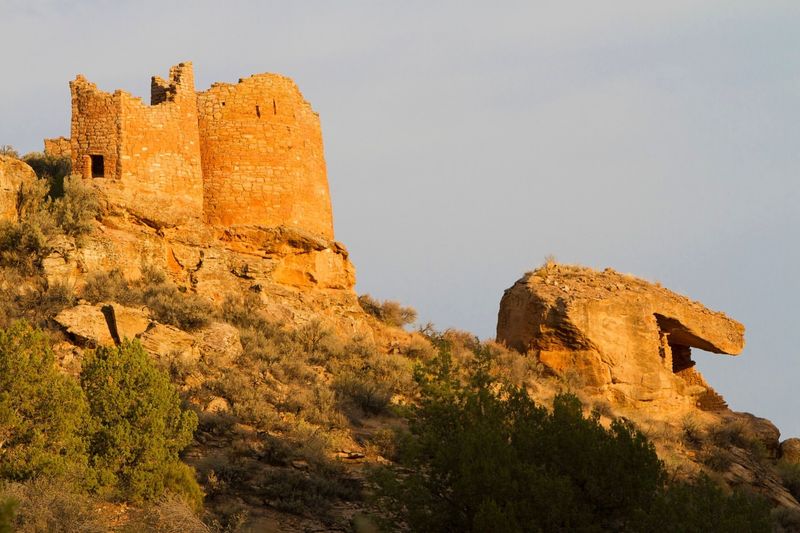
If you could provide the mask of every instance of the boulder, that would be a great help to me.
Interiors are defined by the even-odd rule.
[[[37,178],[32,168],[25,162],[11,156],[0,155],[0,220],[16,220],[18,216],[17,209],[17,203],[18,193],[23,183],[35,181]]]
[[[127,307],[115,303],[99,304],[97,305],[83,304],[61,311],[54,319],[79,345],[93,347],[104,345],[113,345],[126,338],[133,339],[146,330],[150,322],[147,310]]]
[[[649,402],[681,396],[688,397],[700,407],[709,410],[724,410],[727,406],[694,368],[691,353],[692,347],[720,354],[739,354],[744,347],[744,327],[733,319],[655,284],[608,269],[602,272],[575,266],[550,264],[527,274],[504,293],[500,305],[497,328],[497,341],[523,353],[532,352],[555,375],[577,374],[585,386],[607,391],[611,397],[623,403]]]
[[[770,420],[756,416],[750,413],[743,412],[739,412],[735,414],[735,419],[743,424],[746,436],[750,439],[760,442],[765,448],[772,458],[777,457],[781,454],[780,431]]]
[[[800,464],[800,438],[789,438],[780,443],[780,458],[787,462],[795,464]]]
[[[219,366],[223,366],[232,363],[242,354],[243,350],[238,330],[229,324],[220,322],[216,322],[199,330],[195,335],[201,355],[206,362],[213,363]]]
[[[200,359],[200,351],[196,341],[192,335],[173,326],[156,323],[151,323],[150,327],[140,335],[140,342],[149,353],[157,359],[170,363],[175,362],[185,365],[193,365]]]

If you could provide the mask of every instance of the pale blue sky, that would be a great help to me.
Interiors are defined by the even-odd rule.
[[[80,72],[107,90],[122,88],[146,96],[151,74],[165,75],[170,65],[185,60],[194,61],[198,88],[268,70],[293,76],[322,118],[337,237],[349,247],[358,272],[358,291],[414,305],[423,319],[492,337],[501,292],[550,253],[562,261],[635,273],[725,311],[746,325],[748,346],[739,358],[696,354],[701,370],[733,407],[773,419],[787,436],[800,435],[797,348],[800,344],[797,308],[800,296],[798,233],[800,85],[800,3],[793,1],[629,1],[539,2],[399,1],[343,2],[75,1],[0,0],[0,43],[4,52],[0,97],[0,142],[26,151],[40,149],[43,136],[68,135],[69,97],[67,82]]]

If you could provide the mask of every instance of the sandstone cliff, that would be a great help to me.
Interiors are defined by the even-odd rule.
[[[364,327],[360,318],[363,314],[358,304],[354,290],[355,272],[346,249],[339,243],[301,230],[283,227],[237,226],[222,229],[198,224],[168,228],[154,227],[117,206],[106,205],[106,210],[96,223],[96,228],[77,245],[74,240],[62,238],[54,245],[52,253],[43,260],[44,272],[51,283],[67,283],[80,291],[90,273],[118,269],[131,280],[139,278],[144,267],[154,267],[167,273],[177,285],[220,305],[228,297],[246,293],[258,295],[274,318],[302,324],[321,311],[328,310],[336,326],[351,332]]]

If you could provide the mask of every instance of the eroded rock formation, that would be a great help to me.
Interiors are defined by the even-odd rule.
[[[561,265],[548,265],[526,275],[505,292],[500,305],[496,339],[521,352],[533,351],[548,369],[558,375],[576,374],[584,386],[601,390],[615,402],[622,405],[656,401],[681,401],[688,398],[705,410],[723,409],[725,404],[695,369],[691,356],[691,347],[715,353],[736,355],[744,348],[744,326],[722,313],[712,311],[701,304],[654,284],[608,269],[602,272],[580,267]]]
[[[33,182],[36,178],[34,171],[28,164],[16,158],[2,155],[0,155],[0,220],[16,220],[18,215],[17,210],[17,205],[18,195],[20,188],[24,182]]]

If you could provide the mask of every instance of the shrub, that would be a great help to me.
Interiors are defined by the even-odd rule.
[[[95,271],[91,272],[87,275],[86,282],[82,294],[83,298],[95,304],[106,301],[112,301],[124,304],[139,303],[142,299],[141,292],[133,289],[124,276],[121,270],[117,269],[109,271]]]
[[[401,327],[413,323],[417,317],[416,311],[410,307],[404,307],[398,302],[389,300],[381,302],[373,298],[368,294],[358,296],[358,301],[364,311],[390,326]]]
[[[178,455],[192,440],[198,417],[193,412],[182,410],[179,395],[166,374],[156,368],[139,343],[126,341],[120,347],[101,347],[86,357],[81,374],[81,383],[87,395],[92,415],[96,418],[98,426],[91,439],[90,450],[92,463],[97,470],[101,485],[113,493],[136,501],[157,499],[168,488],[196,501],[200,493],[190,469],[179,463]]]
[[[63,477],[88,486],[92,481],[87,468],[87,434],[91,426],[86,401],[78,385],[70,378],[58,372],[54,364],[54,358],[45,335],[23,322],[19,322],[0,332],[0,439],[2,446],[0,457],[0,476],[7,479],[22,480],[41,475]]]
[[[165,281],[161,283],[143,286],[143,301],[153,313],[154,318],[160,322],[173,325],[183,330],[192,331],[203,327],[209,324],[214,313],[214,309],[210,302],[197,295],[189,293],[182,293],[177,286],[169,282]]]
[[[147,531],[153,533],[211,533],[212,529],[197,516],[191,506],[186,503],[184,499],[173,494],[167,494],[153,504],[145,508],[141,514],[128,524],[126,531],[137,533],[141,531]]]
[[[310,476],[301,472],[290,470],[274,470],[266,475],[262,483],[263,491],[261,496],[270,501],[270,504],[279,510],[296,514],[302,514],[311,510],[317,513],[323,513],[328,510],[334,498],[352,498],[356,496],[357,492],[355,483],[351,480],[345,479],[337,479],[330,476],[322,475]]]
[[[706,475],[702,475],[692,482],[675,482],[662,492],[646,512],[642,510],[634,521],[633,531],[694,531],[728,533],[734,532],[749,533],[772,531],[769,503],[762,498],[736,490],[730,496]]]
[[[98,510],[96,504],[85,493],[77,491],[72,487],[52,478],[38,478],[24,482],[8,483],[0,488],[0,495],[17,503],[16,508],[11,524],[16,533],[37,533],[41,532],[64,533],[80,532],[85,533],[101,533],[111,530],[110,526]]]
[[[268,320],[264,314],[261,307],[261,301],[258,295],[251,292],[243,294],[228,295],[222,305],[221,309],[223,319],[241,330],[251,329],[260,330],[265,330],[272,334],[276,328],[275,324]]]
[[[26,155],[23,160],[31,167],[39,178],[45,180],[49,183],[50,195],[51,198],[60,198],[64,193],[64,184],[65,178],[69,176],[71,172],[71,159],[68,157],[57,157],[43,154],[43,153],[34,152]]]
[[[10,145],[0,145],[0,155],[14,158],[19,159],[19,154],[15,148]]]
[[[696,447],[700,446],[704,439],[703,430],[695,418],[691,415],[686,415],[682,420],[683,441],[690,446]]]
[[[15,512],[19,502],[12,498],[7,498],[0,501],[0,533],[13,533],[14,531],[13,523]]]
[[[784,507],[777,507],[772,510],[771,515],[773,523],[773,533],[795,533],[800,530],[800,511]]]
[[[411,433],[398,442],[399,470],[379,469],[374,475],[383,512],[396,523],[405,523],[413,531],[649,531],[769,531],[769,512],[763,501],[738,493],[728,496],[704,477],[693,483],[668,485],[666,472],[647,437],[628,422],[615,419],[606,430],[596,413],[585,418],[580,401],[571,394],[556,395],[552,412],[532,402],[524,388],[498,384],[490,376],[491,354],[479,349],[465,382],[455,371],[447,342],[442,342],[439,356],[416,372],[422,395],[410,421]]]
[[[82,179],[77,177],[63,179],[63,193],[53,203],[52,209],[55,222],[65,234],[79,239],[83,236],[91,232],[94,227],[93,223],[99,212],[99,204],[93,190],[85,185]]]
[[[412,438],[403,445],[400,453],[402,465],[412,471],[404,478],[378,478],[388,501],[413,530],[438,531],[477,531],[489,523],[500,524],[503,531],[587,529],[594,524],[613,530],[636,509],[648,505],[665,479],[663,468],[652,446],[641,433],[625,422],[615,421],[607,431],[596,416],[584,418],[579,400],[571,395],[557,396],[552,413],[534,404],[523,388],[507,387],[498,395],[485,367],[479,367],[463,387],[454,376],[448,351],[446,346],[433,364],[417,372],[423,395],[419,407],[411,421]]]
[[[343,372],[336,376],[333,385],[334,390],[344,399],[352,401],[356,405],[365,413],[374,414],[379,414],[385,411],[389,405],[392,395],[392,391],[389,384],[375,379],[371,375],[349,370]]]
[[[62,310],[75,304],[76,298],[72,286],[63,282],[48,283],[45,279],[38,279],[33,287],[17,295],[16,301],[18,316],[26,318],[37,327],[44,327],[48,321]]]
[[[800,498],[800,465],[782,460],[777,463],[776,468],[783,484],[796,499]]]
[[[48,244],[50,238],[57,233],[57,226],[50,210],[50,201],[46,199],[47,193],[47,184],[42,179],[31,183],[25,183],[18,193],[17,208],[19,215],[19,221],[3,221],[0,225],[0,265],[14,268],[25,274],[31,275],[36,273],[40,268],[42,259],[50,252]]]

